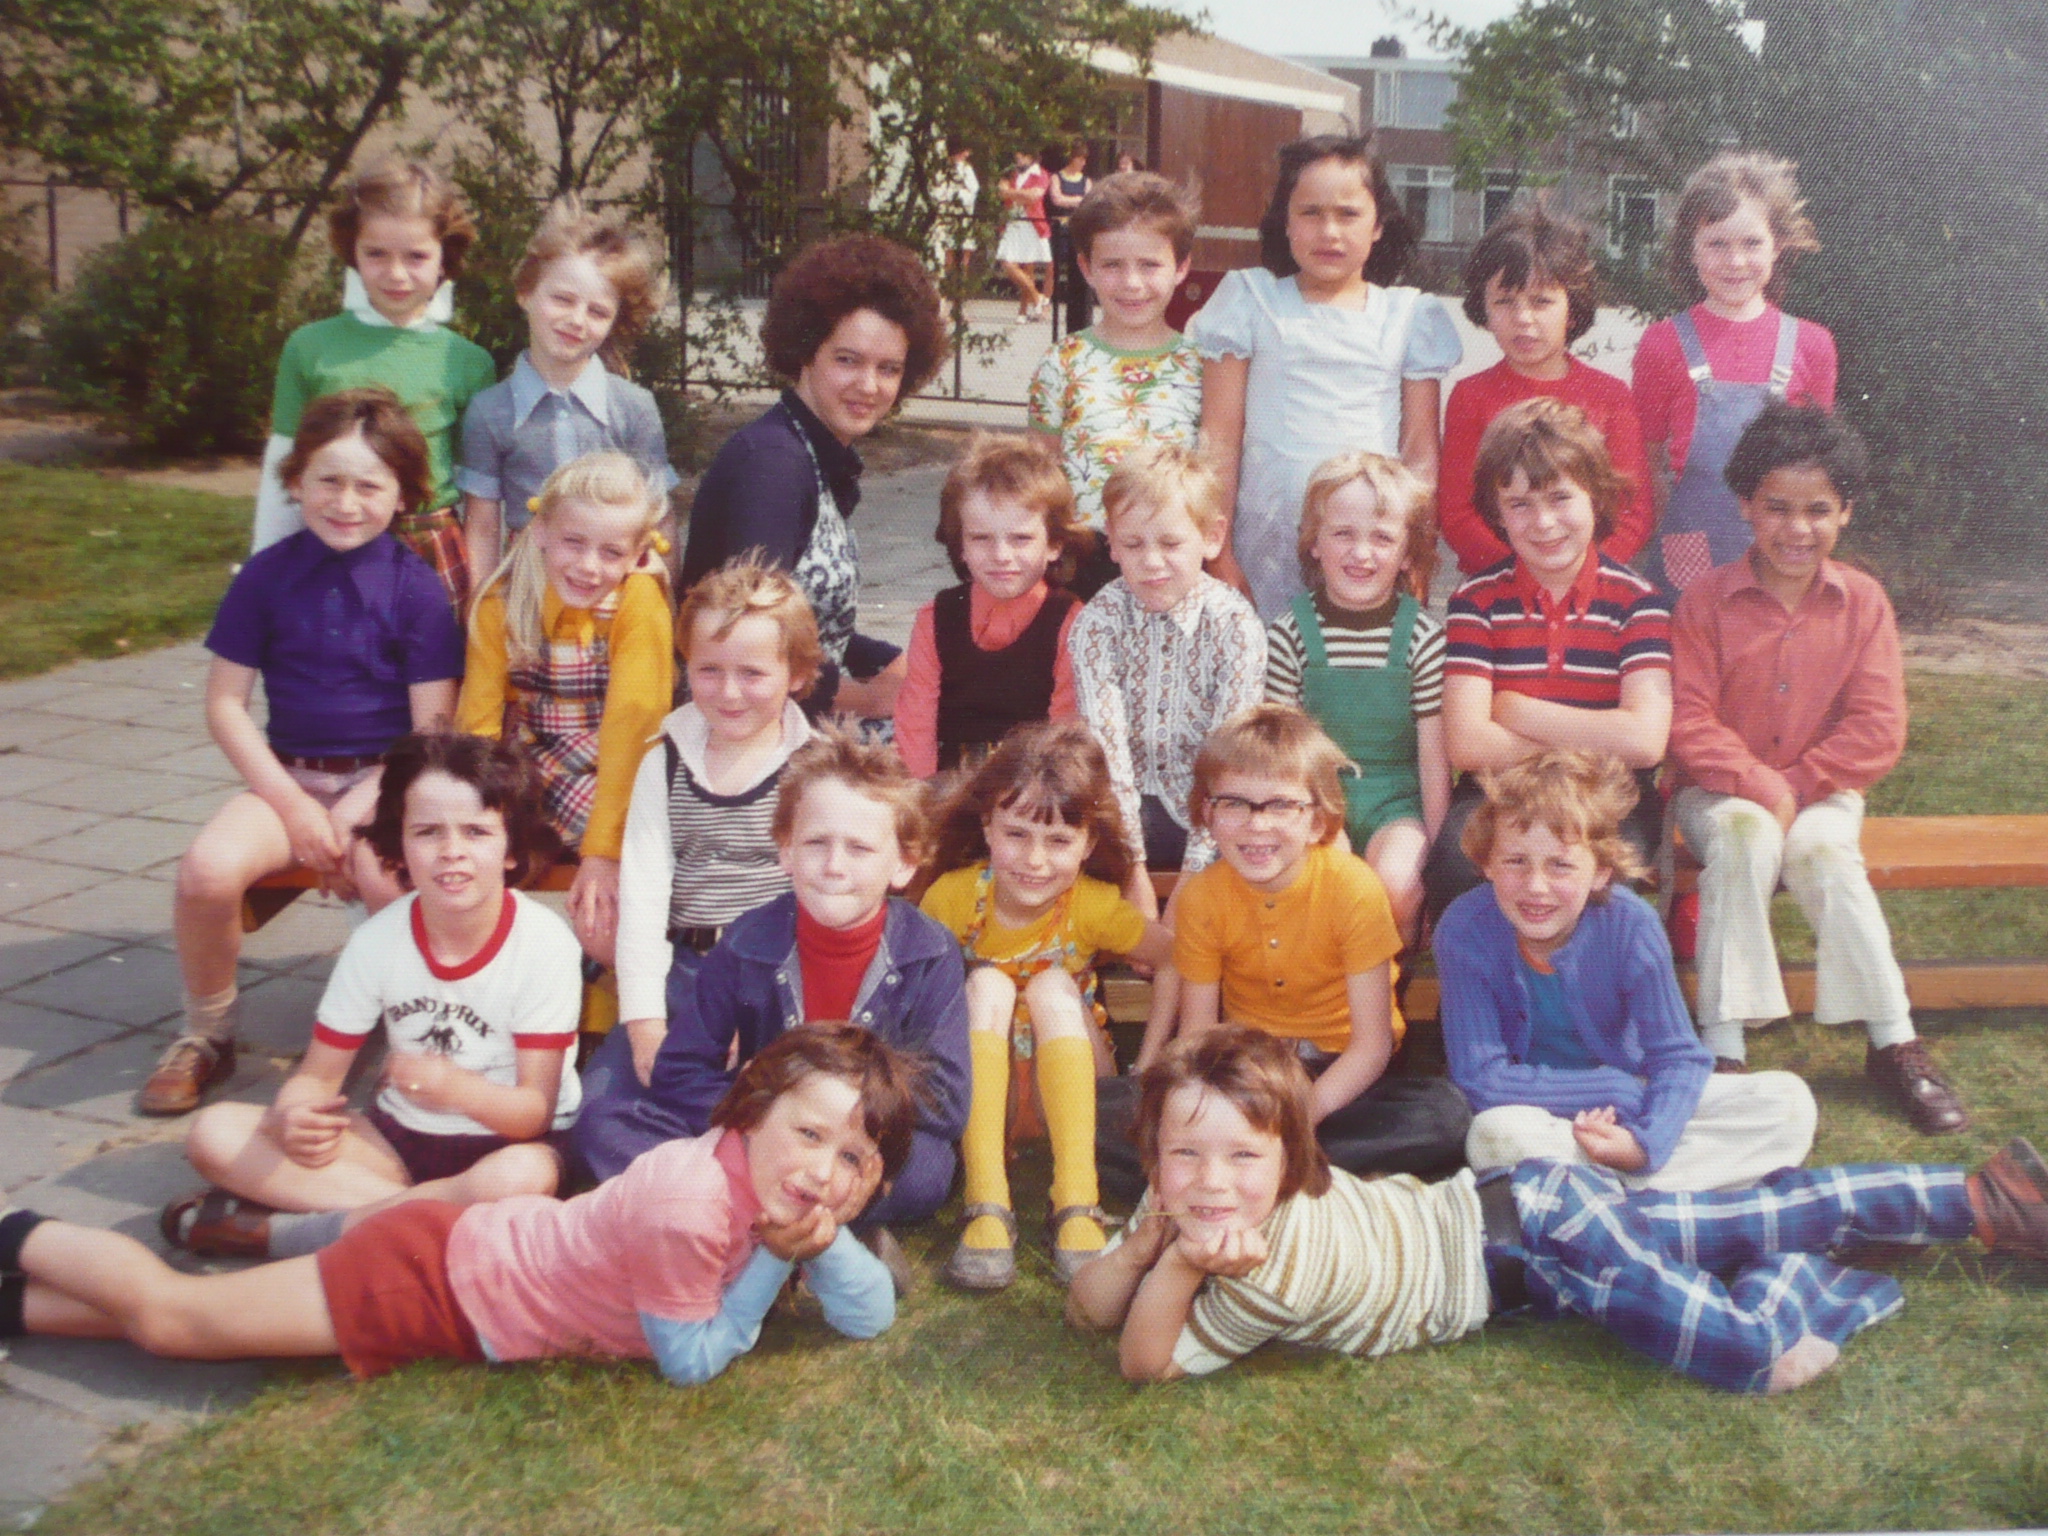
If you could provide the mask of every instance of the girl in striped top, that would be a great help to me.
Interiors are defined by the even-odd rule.
[[[623,846],[617,968],[622,1029],[593,1058],[589,1069],[631,1067],[636,1082],[619,1085],[634,1094],[648,1080],[679,988],[693,975],[726,923],[790,889],[770,829],[784,763],[812,734],[799,705],[818,677],[822,649],[812,611],[790,576],[747,556],[712,571],[687,594],[678,613],[675,632],[691,699],[663,720],[657,749],[645,753],[633,787]]]
[[[1347,836],[1384,883],[1399,926],[1411,943],[1422,906],[1422,865],[1450,798],[1450,778],[1441,719],[1444,638],[1441,626],[1424,610],[1437,540],[1430,489],[1399,461],[1383,455],[1356,451],[1327,460],[1312,473],[1306,490],[1297,543],[1299,564],[1311,591],[1297,595],[1269,629],[1265,701],[1303,708],[1321,724],[1354,765],[1344,778]]]

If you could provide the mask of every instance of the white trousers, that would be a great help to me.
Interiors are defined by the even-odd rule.
[[[1804,1080],[1789,1072],[1769,1071],[1748,1074],[1716,1074],[1707,1080],[1698,1106],[1666,1165],[1652,1173],[1619,1176],[1629,1188],[1671,1191],[1703,1191],[1747,1187],[1778,1169],[1801,1165],[1811,1150],[1818,1115],[1814,1099]],[[1534,1106],[1512,1105],[1485,1110],[1473,1119],[1466,1141],[1467,1160],[1476,1173],[1511,1166],[1530,1157],[1586,1165],[1590,1162],[1573,1137],[1571,1120]]]
[[[1790,1012],[1770,926],[1771,898],[1781,878],[1814,929],[1816,944],[1815,1019],[1825,1024],[1863,1020],[1878,1047],[1914,1037],[1903,975],[1893,955],[1888,928],[1859,848],[1864,799],[1854,791],[1841,791],[1801,810],[1786,833],[1768,810],[1747,799],[1686,787],[1674,798],[1674,812],[1689,849],[1700,859],[1696,1017],[1718,1054],[1740,1056],[1740,1027],[1779,1019]]]

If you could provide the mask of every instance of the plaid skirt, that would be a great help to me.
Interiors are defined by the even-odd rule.
[[[579,846],[595,799],[601,718],[609,681],[608,645],[601,637],[587,643],[551,642],[536,661],[514,664],[508,677],[513,697],[508,709],[507,736],[534,763],[540,783],[544,811],[552,827],[570,846]]]
[[[418,514],[401,514],[392,524],[392,533],[435,569],[458,617],[465,625],[472,592],[465,537],[462,527],[451,508],[440,508]]]

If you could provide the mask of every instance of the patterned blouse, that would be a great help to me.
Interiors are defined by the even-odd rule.
[[[1146,611],[1121,579],[1113,581],[1088,603],[1072,626],[1069,643],[1080,712],[1104,747],[1113,784],[1136,855],[1142,860],[1140,796],[1157,796],[1178,824],[1189,827],[1188,803],[1195,759],[1206,736],[1226,719],[1261,702],[1266,664],[1265,631],[1249,602],[1227,584],[1203,573],[1180,603],[1162,615]],[[1193,872],[1213,861],[1216,849],[1206,832],[1191,829],[1183,868]]]

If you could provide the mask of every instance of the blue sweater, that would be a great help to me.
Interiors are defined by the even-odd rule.
[[[1577,1071],[1527,1064],[1531,1022],[1516,934],[1487,883],[1452,901],[1436,928],[1433,946],[1442,992],[1442,1026],[1451,1077],[1478,1112],[1505,1105],[1532,1105],[1562,1116],[1611,1105],[1648,1154],[1647,1172],[1663,1166],[1696,1107],[1712,1068],[1712,1055],[1699,1041],[1676,979],[1668,940],[1653,908],[1629,890],[1614,888],[1603,902],[1589,903],[1572,935],[1550,958],[1567,998],[1573,1025],[1601,1066]]]
[[[710,1113],[735,1076],[726,1065],[735,1037],[741,1064],[805,1018],[796,935],[797,898],[786,893],[743,915],[729,926],[694,978],[691,1002],[671,1019],[646,1092],[635,1107],[635,1119],[670,1136],[700,1135],[708,1128]],[[923,1058],[927,1096],[917,1128],[950,1144],[964,1131],[971,1087],[963,965],[957,941],[947,930],[906,902],[891,897],[878,951],[860,982],[850,1018],[890,1044]]]

